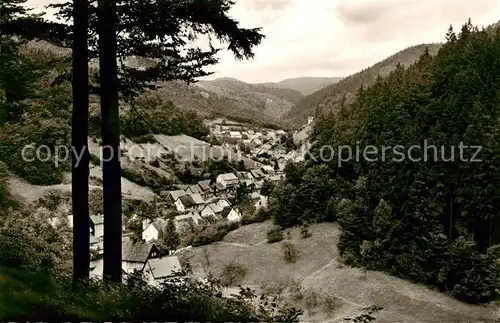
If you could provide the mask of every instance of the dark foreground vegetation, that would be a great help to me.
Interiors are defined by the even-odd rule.
[[[486,302],[497,298],[500,284],[499,246],[500,236],[500,189],[499,183],[500,149],[500,35],[498,30],[481,31],[473,27],[469,20],[456,35],[451,28],[447,34],[447,41],[434,57],[427,50],[417,62],[407,67],[399,66],[386,78],[379,78],[373,86],[359,89],[355,102],[340,111],[320,118],[315,127],[313,137],[317,142],[312,150],[313,157],[302,164],[289,166],[286,171],[287,181],[274,192],[275,198],[273,213],[276,223],[284,227],[310,222],[338,220],[343,230],[339,247],[343,257],[349,264],[387,272],[405,278],[437,287],[441,290],[467,302]],[[378,153],[366,156],[379,159],[371,162],[361,157],[358,163],[355,157],[356,144],[360,146],[361,155],[365,146],[374,145],[379,149]],[[352,147],[353,157],[339,166],[336,148],[343,145]],[[411,145],[423,147],[412,151],[413,161],[390,152],[397,144],[405,147],[399,151],[406,152]],[[329,162],[320,161],[320,148],[326,145],[335,147],[335,158]],[[482,146],[480,153],[475,157],[476,148],[459,150],[461,143],[465,146]],[[383,162],[381,150],[383,146],[391,146]],[[345,148],[341,155],[344,160],[349,159]],[[424,150],[427,144],[428,160],[424,160]],[[479,162],[470,161],[474,157],[483,161]]]

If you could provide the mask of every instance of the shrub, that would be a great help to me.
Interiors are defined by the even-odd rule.
[[[92,154],[89,154],[89,160],[93,165],[98,166],[102,166],[102,164],[100,158]]]
[[[211,244],[215,242],[220,241],[230,232],[238,228],[241,225],[237,222],[226,222],[213,225],[200,226],[194,229],[194,231],[187,238],[187,244],[191,245],[194,247]]]
[[[295,263],[297,260],[298,256],[298,252],[294,244],[293,244],[289,242],[284,242],[282,245],[283,256],[285,261],[289,263]]]
[[[301,234],[301,238],[306,239],[312,236],[312,235],[309,231],[309,225],[310,224],[306,223],[301,227],[300,236]]]
[[[273,243],[281,241],[284,239],[282,231],[280,227],[274,227],[267,232],[267,239],[268,243]]]
[[[221,284],[224,286],[230,286],[239,283],[245,276],[247,272],[247,269],[241,265],[233,262],[232,263],[226,264],[223,269],[223,271],[221,275]]]
[[[320,295],[315,291],[311,289],[307,289],[304,294],[304,304],[307,310],[312,317],[315,313],[315,309],[319,306],[320,302]]]
[[[324,296],[323,301],[323,306],[325,313],[329,316],[333,315],[338,308],[342,305],[341,300],[333,295],[328,294]]]
[[[303,299],[303,290],[301,282],[297,280],[292,278],[289,283],[288,285],[288,289],[291,294],[292,294],[292,298],[296,301]]]

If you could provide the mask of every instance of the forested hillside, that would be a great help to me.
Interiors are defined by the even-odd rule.
[[[305,97],[296,104],[291,109],[283,118],[296,126],[306,123],[308,117],[320,113],[331,111],[337,111],[344,104],[351,103],[358,89],[362,86],[366,87],[372,85],[376,80],[378,75],[387,76],[399,64],[407,66],[415,62],[422,53],[428,48],[431,55],[435,54],[442,44],[422,44],[407,48],[393,55],[378,63],[355,74],[346,77],[335,83],[321,89]]]
[[[339,244],[342,257],[349,264],[387,272],[411,280],[438,287],[442,291],[468,302],[483,302],[496,299],[500,282],[499,252],[500,172],[500,32],[478,31],[469,21],[457,34],[450,29],[447,34],[447,41],[434,57],[431,50],[426,50],[417,61],[406,69],[399,64],[386,78],[379,77],[372,86],[360,89],[354,101],[336,114],[331,113],[319,119],[314,130],[313,139],[317,141],[310,157],[305,163],[287,167],[287,181],[276,191],[273,212],[277,224],[287,227],[310,221],[338,221],[343,229]],[[327,161],[328,156],[322,147],[334,147],[335,157]],[[371,78],[372,74],[366,71],[347,79]],[[363,154],[356,159],[354,154],[357,146]],[[348,149],[337,150],[344,145],[352,148],[351,156]],[[325,90],[324,100],[329,100]]]

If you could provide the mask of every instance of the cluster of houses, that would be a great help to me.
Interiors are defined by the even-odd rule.
[[[265,179],[275,182],[283,179],[283,174],[275,172],[274,167],[264,166],[248,171],[242,171],[231,173],[219,174],[215,180],[202,180],[192,185],[177,185],[177,190],[167,191],[162,191],[160,195],[163,201],[157,204],[164,206],[166,212],[170,210],[180,214],[173,218],[175,227],[178,232],[182,232],[202,223],[217,223],[221,221],[238,222],[242,220],[243,215],[237,206],[232,206],[230,200],[235,197],[237,186],[246,185],[249,189],[249,198],[256,210],[267,208],[267,198],[259,193]],[[162,228],[166,227],[166,220],[161,218],[150,220],[143,220],[143,240],[149,242],[158,239]]]

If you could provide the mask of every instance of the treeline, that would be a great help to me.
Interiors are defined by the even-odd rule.
[[[308,160],[302,164],[288,166],[286,170],[287,181],[274,192],[273,212],[276,223],[285,227],[307,222],[338,220],[343,230],[339,245],[340,252],[347,263],[383,271],[418,282],[439,287],[439,289],[468,302],[485,302],[495,299],[500,282],[499,249],[497,245],[500,241],[500,171],[500,55],[500,34],[497,29],[494,33],[478,30],[468,21],[457,35],[450,27],[446,41],[434,58],[427,50],[417,62],[406,68],[400,65],[386,78],[379,77],[373,86],[359,90],[355,101],[336,115],[331,114],[318,120],[312,139],[317,141]],[[377,161],[352,158],[339,166],[337,154],[330,162],[321,162],[320,147],[358,146],[392,147],[400,145],[406,150],[413,145],[424,147],[426,143],[437,148],[427,148],[428,160],[424,160],[424,149],[413,149],[411,158],[401,160],[388,153],[382,162],[380,149]],[[458,149],[462,146],[482,146],[480,155],[474,156],[482,162],[470,161],[478,149]],[[349,158],[347,150],[341,150],[344,161]]]

